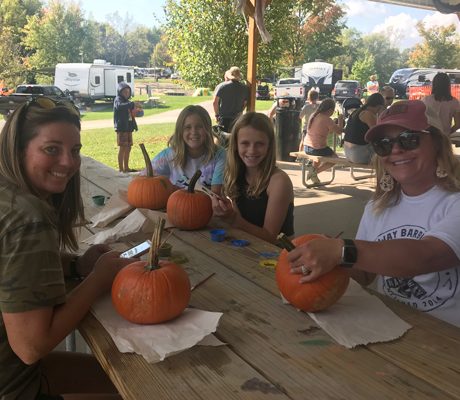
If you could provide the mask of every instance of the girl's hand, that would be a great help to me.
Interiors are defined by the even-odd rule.
[[[93,269],[98,259],[104,254],[110,251],[112,249],[108,245],[102,244],[98,244],[92,246],[82,255],[77,259],[77,271],[83,276],[87,276]]]
[[[235,217],[237,212],[234,208],[233,203],[229,198],[225,197],[217,196],[211,196],[213,211],[214,215],[222,218],[226,220],[233,220]]]

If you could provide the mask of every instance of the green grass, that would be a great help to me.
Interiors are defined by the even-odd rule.
[[[139,131],[133,133],[133,139],[134,143],[130,157],[130,168],[143,169],[145,166],[141,151],[140,152],[139,143],[144,143],[148,152],[152,158],[161,150],[167,146],[167,142],[174,130],[175,123],[165,123],[161,124],[150,124],[140,126]],[[118,170],[118,163],[117,159],[118,149],[116,142],[116,134],[112,128],[106,128],[102,129],[82,130],[81,137],[83,147],[81,153],[117,170]],[[163,96],[168,102],[168,106],[164,108],[145,109],[145,116],[151,115],[174,109],[180,109],[190,104],[195,104],[211,99],[210,96],[193,97],[189,96]],[[87,121],[109,119],[113,119],[113,114],[112,105],[108,104],[106,111],[92,111],[88,112],[83,116],[83,120]],[[256,101],[256,110],[262,112],[267,110],[272,106],[272,101]]]
[[[151,158],[161,150],[167,146],[167,142],[174,130],[174,123],[165,123],[161,124],[143,125],[139,131],[133,133],[133,140],[134,144],[130,156],[130,168],[141,169],[146,168],[139,144],[143,142]],[[107,128],[103,129],[97,129],[82,131],[81,136],[82,146],[82,154],[90,157],[106,165],[118,170],[118,163],[117,159],[118,151],[118,147],[116,141],[116,134],[112,128]]]

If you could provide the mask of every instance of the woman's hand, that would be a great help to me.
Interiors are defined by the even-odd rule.
[[[77,259],[77,270],[79,274],[83,276],[87,276],[93,269],[97,261],[101,255],[110,251],[112,249],[108,245],[102,244],[98,244],[93,246],[92,246],[82,255]]]
[[[117,273],[124,267],[134,262],[137,259],[129,258],[120,258],[120,252],[116,251],[110,251],[100,256],[95,265],[92,274],[99,282],[98,284],[102,291],[110,291],[113,281]]]
[[[300,245],[293,250],[289,252],[287,257],[291,264],[291,273],[296,274],[302,274],[299,281],[301,283],[311,282],[330,271],[341,262],[341,257],[343,242],[341,239],[319,238]],[[310,271],[310,274],[304,274],[304,271]]]

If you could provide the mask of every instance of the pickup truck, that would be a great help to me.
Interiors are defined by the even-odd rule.
[[[287,78],[283,79],[280,79],[277,83],[274,90],[274,95],[275,99],[279,98],[288,97],[299,98],[303,100],[306,96],[306,89],[305,85],[300,82],[300,79],[292,78]]]
[[[18,107],[22,104],[37,96],[46,96],[56,100],[60,100],[73,102],[72,96],[68,93],[64,92],[56,86],[46,85],[27,84],[17,86],[15,92],[7,96],[0,96],[0,114],[2,114],[5,119]]]

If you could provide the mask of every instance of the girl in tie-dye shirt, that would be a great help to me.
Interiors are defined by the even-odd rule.
[[[199,182],[219,195],[223,181],[223,174],[226,154],[224,149],[216,145],[213,140],[211,119],[208,113],[203,107],[196,105],[191,105],[184,108],[177,119],[174,133],[168,141],[168,147],[156,155],[152,161],[152,166],[156,174],[168,176],[173,185],[179,188],[185,187],[195,172],[200,169],[202,173]]]

